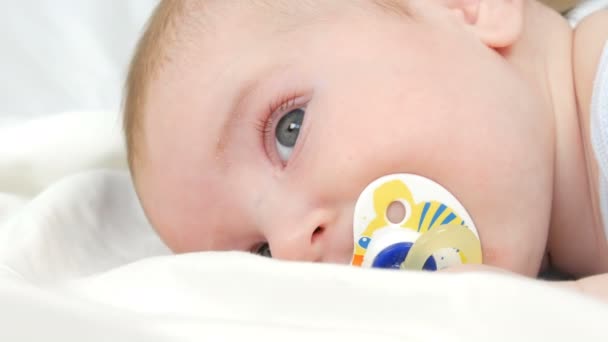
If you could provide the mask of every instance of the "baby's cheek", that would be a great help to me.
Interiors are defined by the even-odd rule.
[[[493,232],[489,234],[485,234],[486,238],[484,240],[484,233],[483,228],[479,231],[482,242],[483,264],[490,266],[495,267],[531,277],[536,277],[540,267],[540,262],[539,257],[535,255],[536,248],[530,246],[534,244],[533,235],[520,232],[518,240],[511,240],[500,234]]]
[[[509,257],[510,253],[506,248],[492,245],[489,243],[484,244],[486,245],[482,245],[482,249],[484,264],[488,265],[492,265],[498,267],[506,267],[504,260],[510,260],[511,258]]]

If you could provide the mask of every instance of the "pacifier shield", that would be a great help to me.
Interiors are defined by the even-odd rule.
[[[351,264],[356,266],[390,268],[399,268],[410,267],[429,270],[441,269],[459,263],[481,263],[481,247],[478,234],[472,218],[457,199],[446,189],[437,183],[427,178],[411,174],[394,174],[379,178],[365,188],[356,203],[353,223],[354,251]],[[399,207],[399,215],[390,214],[390,207]]]

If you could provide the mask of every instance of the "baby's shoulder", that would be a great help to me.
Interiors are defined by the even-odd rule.
[[[595,13],[584,19],[576,28],[574,32],[573,45],[573,68],[577,98],[579,105],[579,109],[587,114],[590,105],[595,77],[602,53],[608,39],[608,10],[603,10]]]

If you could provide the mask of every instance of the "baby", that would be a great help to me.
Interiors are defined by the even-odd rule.
[[[178,252],[241,250],[281,259],[316,262],[349,263],[353,250],[353,210],[360,191],[373,180],[390,173],[420,174],[448,188],[468,210],[479,232],[485,265],[533,277],[548,266],[577,278],[608,272],[607,222],[602,220],[603,199],[608,193],[603,178],[608,172],[601,161],[608,153],[592,134],[608,137],[607,124],[596,126],[592,114],[608,118],[608,108],[591,107],[592,98],[608,97],[608,70],[600,73],[599,62],[608,63],[608,12],[599,12],[586,19],[574,32],[560,15],[535,0],[273,0],[265,1],[171,0],[161,2],[138,47],[128,78],[125,117],[130,167],[140,200],[149,220],[169,247]],[[602,295],[605,276],[581,279],[574,285]]]

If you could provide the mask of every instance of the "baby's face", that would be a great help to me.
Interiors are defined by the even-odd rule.
[[[184,39],[182,50],[171,55],[158,80],[152,84],[143,125],[142,157],[136,168],[136,183],[146,214],[163,239],[175,252],[243,250],[267,254],[269,248],[273,257],[292,260],[348,263],[352,255],[352,219],[355,202],[363,188],[375,178],[392,173],[415,173],[434,180],[450,190],[469,211],[479,231],[486,263],[532,275],[538,268],[544,252],[549,219],[552,182],[552,136],[536,94],[501,54],[485,46],[450,10],[430,1],[419,1],[416,18],[407,18],[361,5],[349,5],[349,1],[331,2],[322,10],[293,1],[294,8],[277,9],[226,2],[212,3],[197,36]]]

